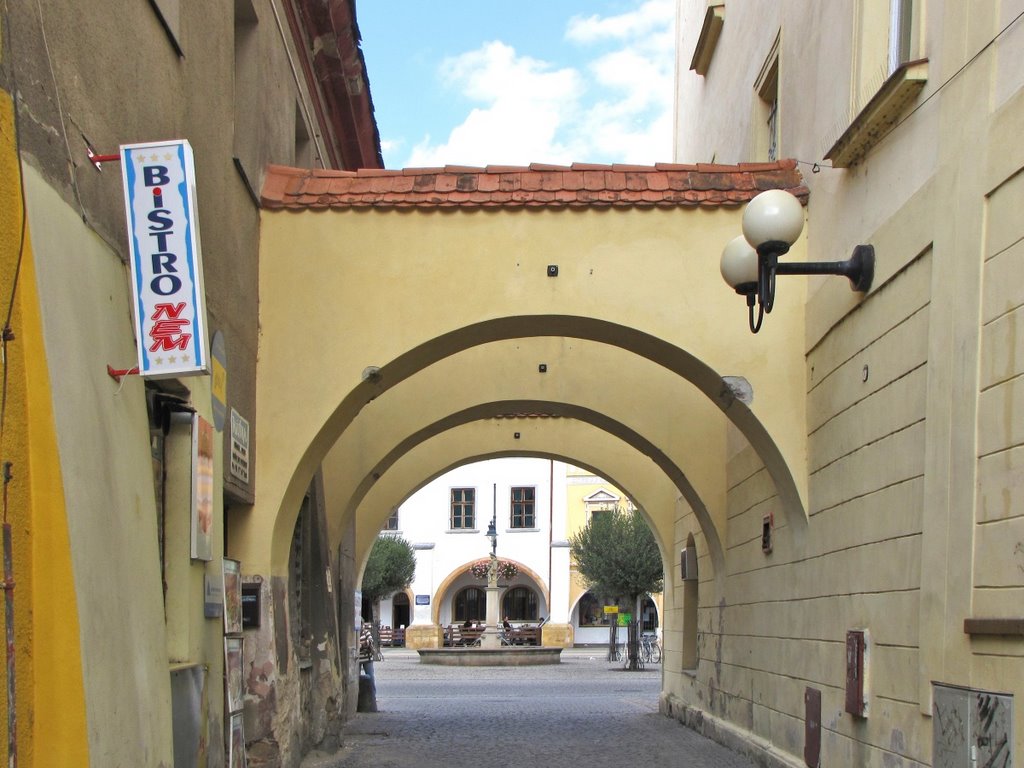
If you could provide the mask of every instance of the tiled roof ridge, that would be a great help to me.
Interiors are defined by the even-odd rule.
[[[712,164],[657,163],[653,165],[573,163],[567,166],[536,163],[525,166],[492,165],[479,167],[449,165],[433,168],[336,170],[302,169],[276,165],[268,166],[261,202],[267,209],[572,207],[739,206],[764,189],[784,188],[805,200],[808,193],[794,159],[766,163]]]

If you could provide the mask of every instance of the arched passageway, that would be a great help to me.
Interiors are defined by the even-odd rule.
[[[261,334],[256,463],[260,492],[250,514],[232,517],[228,539],[234,556],[276,585],[287,578],[288,540],[299,503],[315,473],[322,474],[328,549],[358,572],[380,527],[403,498],[446,469],[485,456],[529,455],[563,457],[615,479],[646,512],[669,574],[688,535],[706,562],[707,601],[720,594],[725,567],[727,456],[745,449],[779,506],[779,521],[799,536],[805,525],[806,479],[799,470],[805,450],[801,316],[797,301],[778,308],[770,330],[774,358],[750,355],[745,321],[733,301],[723,301],[717,265],[719,248],[739,229],[737,206],[766,185],[803,191],[792,163],[723,172],[671,172],[671,184],[657,190],[667,171],[630,172],[628,184],[646,184],[651,194],[620,205],[599,194],[569,209],[523,192],[519,200],[531,209],[494,207],[446,212],[421,199],[400,212],[430,174],[384,200],[356,204],[330,191],[310,198],[295,193],[320,180],[333,184],[359,178],[273,169],[265,195],[266,207],[289,210],[264,213],[261,264]],[[668,648],[679,648],[679,621],[669,578],[664,619]],[[725,377],[742,376],[753,386],[754,400],[739,398]],[[461,175],[457,183],[483,183],[485,173]],[[529,187],[528,174],[495,175]]]

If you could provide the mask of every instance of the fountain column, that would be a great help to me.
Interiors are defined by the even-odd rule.
[[[486,595],[486,623],[484,632],[481,637],[481,648],[501,648],[501,643],[498,632],[499,610],[498,594],[499,590],[497,581],[498,575],[498,562],[496,556],[492,551],[488,568]]]

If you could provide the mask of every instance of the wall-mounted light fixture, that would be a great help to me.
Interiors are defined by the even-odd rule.
[[[742,224],[743,234],[729,242],[721,255],[721,270],[723,278],[736,292],[747,299],[750,332],[758,333],[765,315],[773,310],[776,275],[842,275],[850,279],[852,290],[865,293],[871,286],[874,270],[874,248],[869,245],[857,245],[850,260],[835,262],[779,262],[779,258],[787,253],[802,231],[804,218],[802,205],[796,197],[783,190],[775,189],[760,193],[749,202],[743,214]],[[755,321],[755,303],[757,307],[757,316]]]

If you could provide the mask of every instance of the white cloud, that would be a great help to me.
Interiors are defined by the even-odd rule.
[[[394,140],[394,139],[381,138],[380,144],[382,152],[387,153],[393,152],[399,150],[405,142],[401,139]]]
[[[513,47],[498,41],[486,43],[477,49],[444,61],[440,74],[448,86],[478,104],[443,142],[435,143],[427,135],[412,150],[407,165],[411,167],[456,164],[465,165],[591,162],[628,162],[649,163],[670,159],[673,98],[674,0],[648,0],[632,12],[609,17],[573,17],[567,27],[566,40],[592,50],[590,60],[578,67],[556,67],[545,61],[518,55]]]
[[[410,156],[409,165],[414,167],[449,164],[520,164],[564,160],[564,150],[555,135],[578,107],[577,96],[582,86],[579,73],[571,68],[556,69],[545,63],[529,57],[517,56],[513,48],[501,42],[490,42],[471,52],[446,60],[442,66],[442,76],[449,86],[458,90],[465,96],[484,105],[473,109],[460,125],[452,130],[446,142],[435,144],[427,137],[415,146]]]
[[[575,16],[570,19],[566,34],[567,39],[582,43],[591,43],[602,40],[613,39],[632,41],[642,40],[645,36],[664,33],[666,20],[674,23],[675,0],[648,0],[633,11],[614,16],[602,17],[595,15],[587,17]]]

